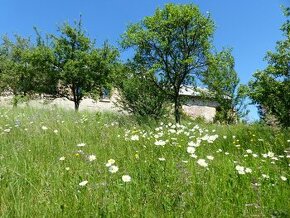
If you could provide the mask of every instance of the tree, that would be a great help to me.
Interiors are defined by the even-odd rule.
[[[145,77],[151,76],[142,72],[141,74],[142,69],[136,69],[133,63],[130,63],[125,66],[123,65],[119,66],[120,71],[115,80],[115,85],[118,89],[119,95],[118,105],[122,108],[130,113],[134,114],[138,119],[153,119],[157,120],[161,118],[165,114],[166,110],[164,106],[166,102],[166,99],[161,91],[155,85],[151,80],[157,78],[153,78],[149,79]]]
[[[48,94],[57,95],[58,90],[57,89],[58,81],[59,79],[56,68],[56,60],[52,46],[51,42],[49,40],[48,35],[46,40],[43,39],[38,30],[34,28],[36,35],[36,45],[32,46],[29,53],[25,57],[31,72],[35,75],[31,78],[31,82],[33,85],[33,91],[37,93],[44,93]]]
[[[236,72],[234,68],[235,64],[234,58],[231,53],[231,49],[226,49],[222,51],[212,55],[208,58],[209,66],[206,72],[202,73],[202,81],[207,87],[210,93],[210,97],[216,100],[219,105],[217,109],[217,113],[215,117],[216,121],[229,123],[234,123],[240,118],[247,114],[245,100],[247,91],[245,86],[239,84],[240,81]]]
[[[283,40],[277,42],[275,52],[268,51],[264,59],[269,63],[266,69],[258,71],[253,75],[254,78],[250,81],[249,85],[250,89],[250,96],[254,103],[258,104],[262,108],[264,109],[264,112],[271,114],[275,116],[282,126],[286,127],[290,127],[290,21],[288,20],[282,25],[281,29],[283,33],[286,38]],[[287,19],[290,15],[290,7],[284,9],[284,13]]]
[[[152,17],[146,17],[140,22],[136,24],[130,25],[125,33],[122,37],[122,44],[123,48],[134,48],[135,51],[134,60],[146,69],[144,72],[152,75],[147,78],[158,78],[151,81],[164,93],[166,97],[174,102],[174,112],[176,122],[180,123],[180,111],[181,107],[180,98],[180,89],[182,85],[186,83],[194,84],[196,81],[196,76],[207,69],[207,55],[211,46],[211,38],[213,33],[214,27],[213,21],[207,16],[202,15],[197,7],[192,4],[186,5],[181,5],[167,4],[164,9],[157,9]]]
[[[26,39],[20,36],[16,35],[15,38],[15,42],[11,41],[7,36],[2,37],[3,42],[1,48],[1,57],[2,61],[1,66],[1,79],[2,89],[8,89],[12,91],[14,95],[14,101],[13,105],[16,107],[19,96],[25,96],[30,93],[33,89],[32,79],[34,75],[32,71],[30,71],[29,63],[26,57],[30,54],[31,44],[30,39]]]
[[[7,36],[3,37],[3,43],[1,47],[1,67],[0,65],[1,73],[1,86],[2,90],[11,90],[14,96],[14,100],[13,105],[16,106],[18,102],[22,97],[37,93],[44,93],[57,94],[57,83],[58,79],[55,73],[54,64],[55,61],[52,49],[49,45],[46,45],[37,32],[37,44],[34,44],[28,39],[23,38],[17,35],[15,37],[15,42],[11,41]]]
[[[7,51],[5,47],[3,45],[5,43],[1,43],[3,44],[0,46],[0,93],[2,93],[5,89],[6,85],[4,81],[3,80],[3,76],[5,71],[7,67],[6,68],[7,60]]]
[[[95,48],[94,44],[86,34],[82,28],[81,18],[73,27],[68,24],[64,24],[59,30],[60,32],[60,36],[53,36],[54,44],[53,46],[56,60],[56,70],[59,76],[60,85],[65,88],[59,93],[70,100],[74,101],[75,106],[75,110],[78,110],[80,102],[86,92],[89,92],[95,89],[101,89],[101,85],[105,83],[104,79],[108,78],[108,74],[113,70],[113,66],[118,55],[118,51],[105,43],[103,48],[99,49]]]

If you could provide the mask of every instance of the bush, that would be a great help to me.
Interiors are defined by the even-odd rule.
[[[145,78],[145,76],[136,75],[130,74],[126,79],[122,79],[122,81],[118,84],[118,88],[120,93],[120,97],[119,106],[130,113],[134,114],[138,120],[142,120],[143,121],[152,119],[157,120],[161,118],[166,112],[165,103],[166,105],[166,99],[162,92],[157,88],[152,80]]]

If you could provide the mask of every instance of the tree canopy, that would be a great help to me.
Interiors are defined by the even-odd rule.
[[[160,119],[166,113],[165,105],[167,100],[162,91],[155,85],[154,78],[148,78],[149,75],[145,73],[141,73],[144,69],[139,68],[133,63],[127,63],[127,64],[119,66],[119,70],[118,74],[114,79],[114,83],[117,88],[119,93],[119,97],[117,105],[130,113],[134,114],[136,118],[140,121],[149,120],[153,119],[156,120]]]
[[[13,94],[18,95],[21,91],[25,94],[30,91],[32,87],[31,80],[31,76],[28,62],[27,62],[29,50],[31,46],[30,40],[22,37],[18,35],[15,35],[15,44],[6,36],[2,37],[3,42],[1,48],[1,57],[2,61],[1,66],[1,80],[4,86],[4,88],[9,87]]]
[[[199,74],[207,69],[207,55],[211,47],[211,40],[214,29],[214,25],[212,20],[209,15],[205,16],[199,11],[198,7],[192,4],[184,5],[167,4],[163,9],[157,9],[153,16],[145,17],[141,22],[130,25],[125,33],[122,37],[122,44],[123,48],[134,48],[135,52],[134,61],[140,64],[145,69],[147,74],[151,74],[158,78],[155,83],[166,95],[170,99],[174,102],[175,118],[176,122],[180,122],[180,90],[181,86],[187,83],[194,84],[197,76]],[[150,76],[147,78],[155,78]]]
[[[264,59],[269,63],[266,69],[257,71],[254,75],[252,79],[249,84],[250,90],[250,96],[254,103],[258,104],[267,113],[274,115],[278,120],[282,126],[286,127],[290,127],[290,22],[288,18],[290,15],[290,7],[284,9],[284,13],[287,19],[285,23],[282,25],[281,29],[285,38],[286,39],[276,42],[276,52],[268,51]]]
[[[85,92],[89,92],[95,89],[101,89],[102,84],[106,83],[106,78],[108,78],[109,73],[113,70],[113,66],[117,59],[118,55],[118,51],[107,44],[105,42],[103,48],[99,49],[95,48],[93,43],[83,30],[81,20],[73,27],[65,23],[59,30],[61,36],[53,36],[53,47],[56,60],[56,70],[59,76],[60,85],[66,88],[69,88],[69,93],[65,88],[60,94],[75,102],[75,110],[78,110],[80,101],[83,97]]]
[[[159,117],[163,114],[165,103],[169,102],[174,105],[174,113],[175,121],[179,124],[182,104],[181,90],[183,86],[190,86],[194,89],[201,84],[207,87],[219,104],[218,119],[228,122],[233,122],[233,115],[240,114],[243,104],[245,87],[239,85],[239,80],[234,67],[234,60],[230,50],[224,50],[220,52],[213,52],[212,40],[214,31],[214,23],[209,13],[203,15],[197,6],[190,4],[179,5],[175,4],[166,4],[164,8],[158,8],[152,16],[146,17],[138,23],[130,25],[122,36],[121,45],[124,49],[134,49],[134,56],[126,65],[118,61],[119,51],[105,42],[102,47],[97,48],[94,40],[89,37],[83,27],[81,18],[72,25],[66,23],[60,26],[57,34],[47,35],[45,41],[35,27],[36,42],[17,36],[14,41],[4,37],[0,52],[0,88],[10,88],[15,95],[26,95],[32,93],[44,93],[67,98],[73,101],[77,111],[83,97],[88,94],[97,93],[101,94],[103,88],[109,87],[113,82],[120,90],[124,107],[141,116],[148,115]],[[281,59],[272,54],[267,54],[273,63]],[[283,66],[287,59],[278,64]],[[283,29],[287,29],[287,25],[283,25]],[[116,72],[121,74],[115,76]]]
[[[34,43],[29,39],[16,35],[14,41],[5,36],[2,44],[0,48],[0,75],[1,81],[0,86],[1,90],[9,89],[13,92],[14,96],[21,95],[29,95],[35,93],[42,93],[65,97],[74,102],[76,111],[78,110],[80,102],[85,94],[93,92],[101,92],[101,88],[110,82],[119,53],[117,49],[105,42],[101,48],[97,48],[94,42],[88,37],[83,29],[81,19],[72,26],[67,23],[63,24],[59,29],[59,35],[48,35],[45,41],[35,27],[36,37],[36,42]]]
[[[231,53],[233,51],[230,49],[225,49],[220,52],[216,52],[209,56],[208,60],[209,64],[208,69],[202,75],[202,81],[206,86],[210,92],[211,98],[217,101],[219,105],[217,109],[217,114],[215,118],[216,121],[230,123],[235,123],[239,118],[244,116],[247,114],[245,101],[247,90],[245,86],[238,84],[241,83],[235,70],[235,62],[234,58]]]

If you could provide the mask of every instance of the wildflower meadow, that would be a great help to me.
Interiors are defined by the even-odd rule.
[[[231,126],[200,123],[188,120],[177,125],[169,120],[157,123],[138,124],[128,116],[56,110],[43,110],[27,108],[5,109],[0,109],[0,217],[179,217],[290,217],[290,170],[290,134],[288,130],[276,129],[255,125],[241,125]]]

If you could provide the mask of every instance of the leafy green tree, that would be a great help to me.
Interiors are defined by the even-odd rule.
[[[59,30],[60,32],[60,36],[53,36],[54,45],[53,45],[56,61],[56,70],[59,76],[60,86],[64,88],[60,93],[63,96],[75,102],[75,110],[78,110],[80,102],[85,94],[86,93],[96,89],[101,89],[101,85],[105,83],[104,80],[108,78],[108,74],[113,71],[114,64],[118,55],[118,51],[105,43],[103,48],[99,49],[95,48],[93,43],[83,30],[81,20],[72,27],[68,24],[64,24]]]
[[[3,92],[6,86],[6,85],[3,79],[3,76],[6,69],[7,59],[7,52],[4,46],[2,45],[4,44],[1,44],[0,49],[0,95]]]
[[[250,96],[254,103],[258,104],[262,108],[264,109],[264,112],[274,115],[281,125],[285,127],[290,127],[290,22],[288,18],[287,21],[282,25],[281,29],[285,37],[285,39],[277,42],[275,52],[268,51],[264,59],[269,63],[266,69],[258,71],[254,74],[254,78],[250,81],[249,85],[250,89]],[[284,9],[284,13],[287,18],[290,16],[290,7]]]
[[[146,69],[144,73],[152,75],[147,78],[154,78],[152,81],[162,90],[167,98],[174,102],[174,112],[176,122],[180,123],[180,112],[181,108],[180,97],[180,89],[183,84],[195,84],[197,75],[206,70],[207,66],[207,55],[211,47],[211,39],[214,29],[214,25],[209,16],[202,15],[197,6],[192,4],[186,5],[180,5],[168,4],[162,9],[157,9],[152,17],[146,17],[140,22],[136,24],[130,25],[125,33],[122,37],[122,43],[123,48],[134,48],[135,52],[134,60]]]
[[[124,66],[120,65],[119,67],[120,71],[117,78],[115,78],[115,85],[118,89],[119,95],[118,105],[122,108],[130,113],[134,114],[138,120],[151,119],[159,120],[166,112],[165,106],[166,102],[166,99],[164,95],[152,80],[157,78],[145,78],[151,75],[140,72],[144,69],[136,69],[133,63]]]
[[[31,81],[33,85],[33,91],[37,93],[44,93],[48,94],[57,95],[57,86],[59,78],[56,69],[56,60],[53,49],[52,45],[48,39],[44,40],[36,28],[34,28],[36,33],[36,44],[30,48],[30,52],[27,53],[26,58],[27,63],[29,64],[30,70],[34,75]]]
[[[202,78],[203,83],[207,86],[211,96],[210,97],[216,100],[219,105],[217,108],[217,113],[215,119],[216,121],[228,123],[234,123],[240,118],[247,114],[246,106],[245,102],[247,94],[247,90],[246,86],[239,85],[240,81],[236,72],[234,68],[235,66],[235,62],[230,49],[226,49],[222,51],[212,55],[208,58],[209,66],[206,72],[203,73]]]
[[[31,43],[29,39],[26,39],[20,36],[16,35],[15,38],[15,42],[11,41],[7,36],[2,37],[3,42],[1,46],[1,57],[2,61],[1,66],[1,83],[3,89],[8,89],[12,91],[14,95],[14,101],[13,105],[16,106],[19,98],[19,96],[25,96],[29,94],[33,89],[32,78],[34,77],[34,73],[30,69],[29,63],[27,58],[30,52],[31,47]]]
[[[102,88],[109,89],[111,89],[114,83],[115,74],[118,73],[118,69],[117,69],[119,65],[118,59],[119,55],[119,51],[108,43],[109,42],[105,41],[102,47],[94,50],[91,54],[90,63],[91,70],[92,74],[92,78],[94,86],[99,88],[98,89],[99,93],[102,94]]]
[[[15,36],[15,42],[11,41],[8,37],[3,37],[3,43],[1,47],[1,59],[2,59],[0,68],[1,70],[1,86],[3,90],[11,90],[14,95],[14,105],[15,107],[22,96],[26,96],[35,93],[45,93],[56,94],[57,79],[54,68],[54,55],[52,49],[41,40],[40,37],[37,37],[37,44],[33,45],[29,39],[25,39],[19,36]]]

